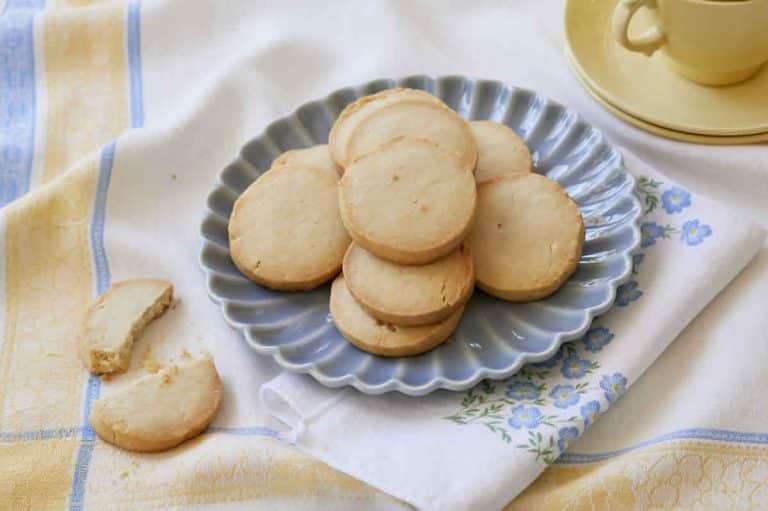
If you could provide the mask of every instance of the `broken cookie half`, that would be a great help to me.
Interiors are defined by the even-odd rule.
[[[90,415],[90,423],[100,438],[109,443],[130,451],[152,452],[168,449],[202,433],[212,420],[219,406],[222,392],[222,385],[211,356],[206,355],[175,365],[171,365],[154,374],[148,375],[135,381],[129,386],[102,397],[93,403]]]
[[[135,339],[143,330],[147,324],[165,312],[173,298],[173,286],[166,281],[155,279],[135,279],[115,283],[89,307],[81,323],[77,336],[80,355],[86,368],[93,373],[108,373],[125,371],[129,365],[131,349]]]

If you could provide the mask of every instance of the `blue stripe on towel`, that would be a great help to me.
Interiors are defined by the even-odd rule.
[[[35,82],[34,35],[34,13],[45,6],[45,0],[7,0],[0,16],[0,207],[29,191],[34,149],[36,106]]]
[[[661,443],[677,440],[693,440],[697,439],[714,441],[764,445],[768,444],[768,434],[764,433],[744,432],[704,428],[690,428],[667,433],[662,435],[619,450],[593,454],[577,453],[563,453],[555,463],[568,464],[590,463],[605,460],[625,454],[629,452]]]

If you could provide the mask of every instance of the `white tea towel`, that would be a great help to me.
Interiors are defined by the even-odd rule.
[[[367,396],[353,389],[332,390],[323,387],[307,376],[283,373],[262,387],[261,397],[271,413],[290,428],[288,435],[300,449],[382,490],[426,510],[500,509],[517,495],[616,401],[713,297],[748,263],[760,248],[766,235],[763,229],[732,210],[689,193],[624,150],[625,164],[638,179],[638,193],[647,212],[641,220],[642,242],[635,255],[632,279],[619,288],[613,309],[595,320],[583,338],[564,345],[552,360],[525,366],[519,373],[504,381],[487,381],[463,393],[441,391],[425,397],[409,397],[401,395]]]

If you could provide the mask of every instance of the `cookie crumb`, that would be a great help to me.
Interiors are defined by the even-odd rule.
[[[145,352],[141,365],[148,373],[154,374],[160,371],[164,367],[154,359],[151,349],[150,349]]]
[[[172,377],[177,375],[179,371],[179,367],[174,364],[169,366],[165,369],[165,373],[161,376],[161,386],[164,386],[170,384],[173,378]]]
[[[183,348],[181,353],[181,357],[185,359],[189,359],[192,358],[190,353],[184,348]]]
[[[400,176],[396,174],[394,174],[391,179],[391,180],[393,183],[398,181],[400,178]]]
[[[99,377],[102,382],[108,382],[114,378],[115,374],[116,373],[103,373],[105,374],[101,374]]]
[[[146,360],[142,362],[142,366],[148,373],[154,374],[158,372],[162,369],[162,365],[153,360]]]

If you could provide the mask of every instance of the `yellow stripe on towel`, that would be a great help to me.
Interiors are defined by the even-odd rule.
[[[49,10],[40,16],[36,29],[41,31],[41,47],[35,48],[44,63],[38,94],[44,94],[45,111],[38,116],[42,145],[35,149],[43,154],[40,186],[5,209],[5,306],[0,357],[0,430],[5,439],[0,445],[0,509],[65,509],[72,486],[73,467],[80,443],[80,434],[57,435],[60,428],[80,430],[84,389],[88,374],[79,362],[72,334],[79,316],[93,297],[93,277],[89,235],[100,147],[129,127],[129,102],[125,40],[125,4],[121,2],[74,9]]]
[[[0,355],[0,427],[5,433],[63,427],[78,426],[81,421],[81,395],[86,376],[78,359],[72,335],[75,324],[83,309],[92,298],[91,256],[88,241],[88,225],[95,185],[96,159],[92,159],[50,185],[39,189],[9,206],[6,212],[6,291],[4,341]]]
[[[574,511],[604,509],[668,509],[683,510],[714,509],[743,510],[764,509],[768,501],[768,446],[694,440],[684,440],[660,444],[636,450],[608,460],[582,464],[557,464],[550,467],[529,487],[505,509],[511,511],[535,509],[540,510]]]
[[[40,28],[43,32],[46,92],[44,181],[58,180],[21,199],[7,210],[5,237],[6,302],[4,340],[0,354],[0,430],[4,432],[80,425],[80,403],[85,375],[77,360],[71,337],[75,321],[92,296],[91,259],[88,233],[97,167],[95,155],[100,147],[129,126],[129,101],[126,77],[125,26],[125,5],[110,5],[66,11],[49,11],[44,14]]]
[[[43,16],[43,30],[47,116],[46,122],[45,151],[42,174],[43,182],[51,180],[86,155],[90,154],[129,127],[129,98],[125,41],[125,5],[119,2],[74,9],[48,10]]]
[[[53,440],[26,442],[15,444],[0,444],[0,509],[11,511],[41,511],[66,509],[67,496],[71,486],[71,466],[61,461],[72,459],[79,443],[79,439]]]

